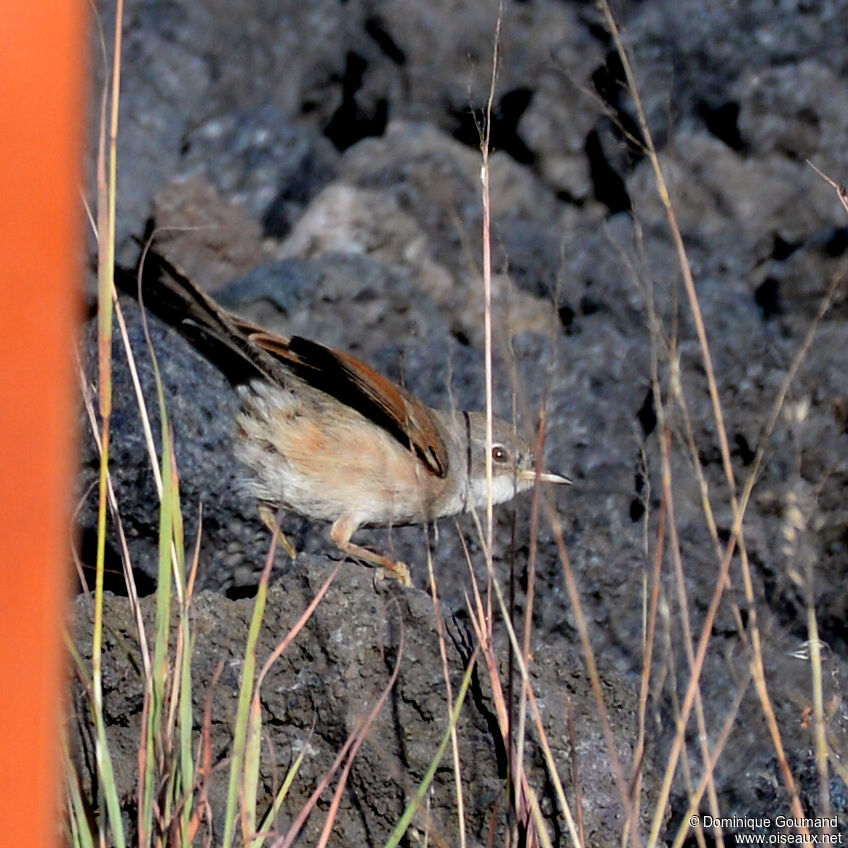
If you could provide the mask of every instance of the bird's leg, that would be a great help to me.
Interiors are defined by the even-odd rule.
[[[404,586],[411,587],[412,583],[408,566],[404,563],[390,558],[364,547],[351,542],[350,540],[358,525],[350,516],[343,516],[333,523],[330,533],[331,539],[341,551],[352,556],[375,564],[381,567],[386,575],[398,580]]]
[[[277,512],[265,503],[258,504],[258,511],[261,519],[276,537],[278,542],[283,548],[293,561],[296,559],[297,551],[293,545],[288,539],[280,527],[277,516]]]

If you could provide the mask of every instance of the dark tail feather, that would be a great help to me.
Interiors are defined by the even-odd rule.
[[[142,260],[137,273],[122,268],[116,271],[116,285],[137,299],[141,305],[175,328],[219,368],[235,386],[257,377],[278,381],[284,378],[279,364],[250,341],[235,319],[197,286],[178,268],[158,253],[148,250],[142,254]]]

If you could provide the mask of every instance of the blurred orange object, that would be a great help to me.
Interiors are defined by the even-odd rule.
[[[35,0],[25,3],[0,3],[0,229],[3,248],[0,252],[0,828],[2,844],[16,847],[57,845],[61,833],[58,820],[62,670],[61,627],[68,600],[68,521],[74,436],[72,346],[79,296],[81,214],[78,187],[81,181],[86,3]]]

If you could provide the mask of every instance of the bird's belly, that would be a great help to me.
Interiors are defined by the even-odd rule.
[[[295,392],[279,392],[273,403],[248,404],[239,419],[238,457],[253,471],[254,477],[246,483],[247,490],[256,498],[313,519],[334,521],[343,516],[350,516],[359,524],[386,525],[416,523],[432,520],[434,498],[442,481],[432,475],[410,450],[406,449],[380,427],[356,412],[335,402],[317,407],[299,398]]]

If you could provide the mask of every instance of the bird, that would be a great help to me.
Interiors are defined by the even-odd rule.
[[[342,553],[377,566],[406,586],[412,585],[407,564],[351,541],[359,527],[423,524],[486,506],[491,493],[492,504],[503,503],[540,482],[571,485],[570,478],[537,468],[533,447],[510,423],[493,417],[489,441],[485,414],[475,411],[433,409],[412,393],[348,353],[302,336],[280,336],[224,309],[176,265],[151,248],[143,252],[137,271],[121,270],[122,283],[148,308],[187,337],[225,374],[239,395],[241,409],[236,422],[235,454],[249,472],[242,483],[246,493],[256,499],[260,515],[293,557],[297,554],[280,531],[277,516],[281,510],[330,523],[329,538]]]

